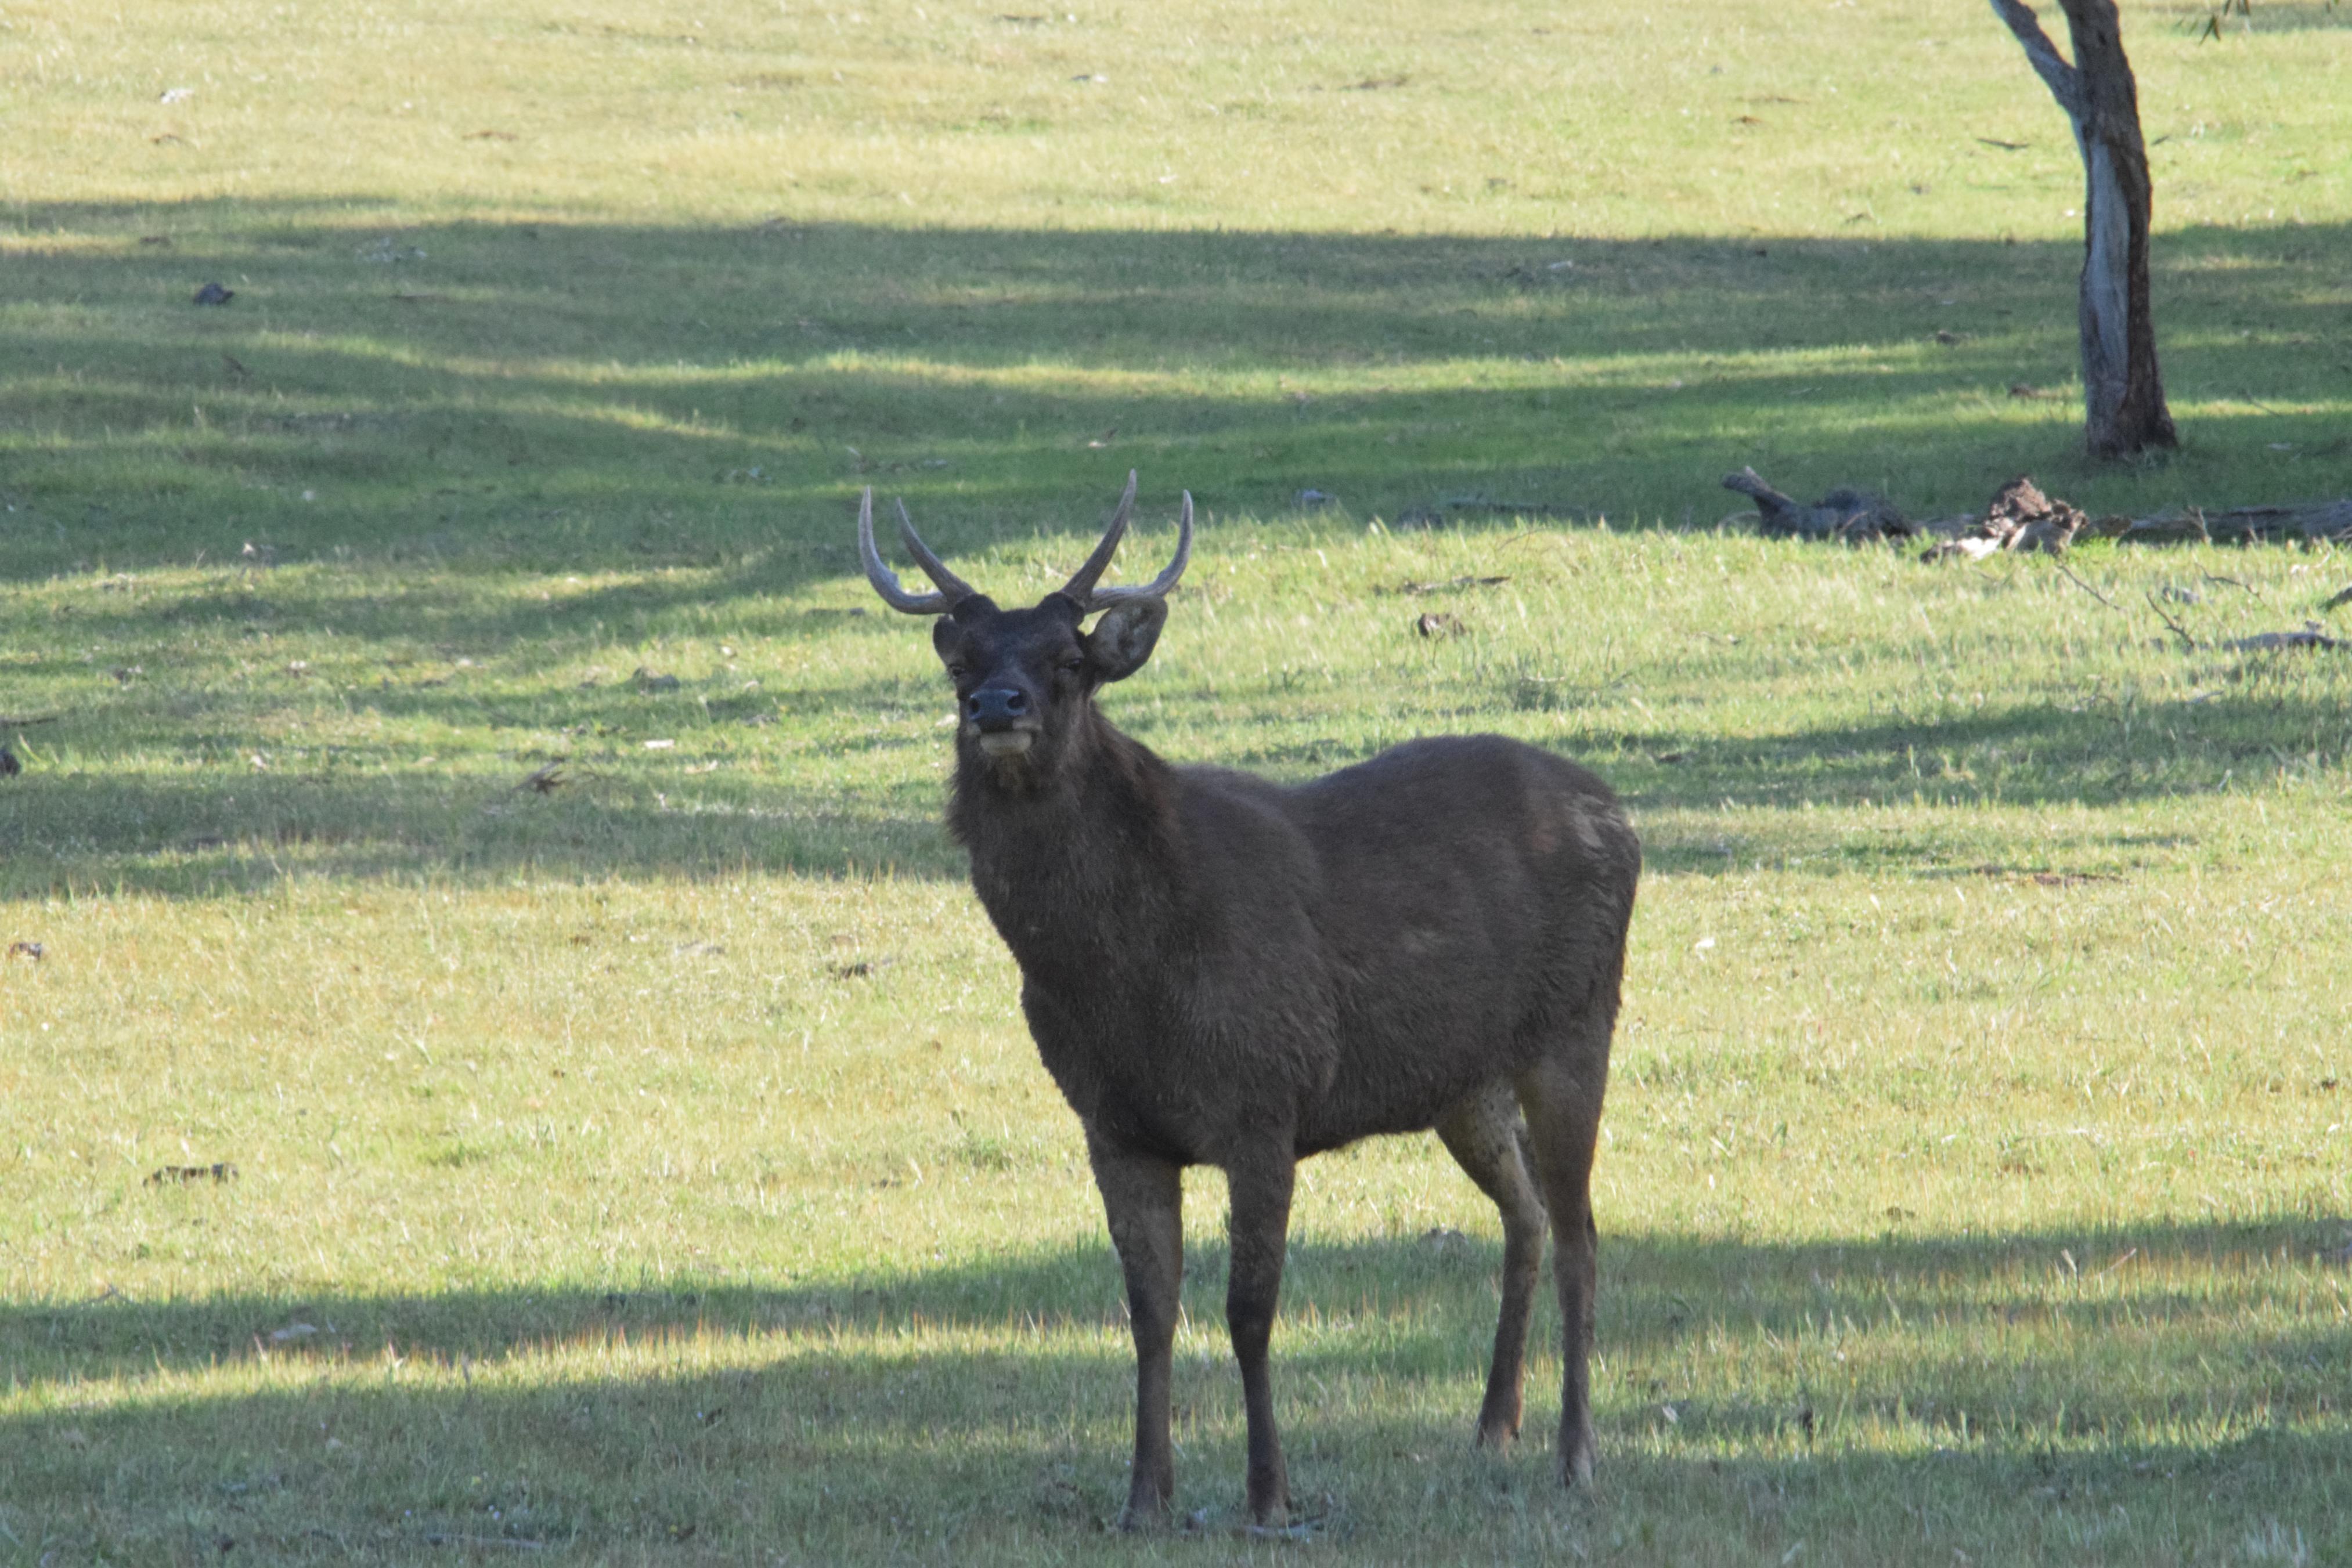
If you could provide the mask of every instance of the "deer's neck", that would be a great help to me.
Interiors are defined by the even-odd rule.
[[[1054,989],[1099,987],[1133,964],[1164,957],[1177,940],[1185,895],[1173,770],[1145,747],[1123,735],[1091,707],[1061,741],[1058,754],[1031,774],[1003,769],[968,743],[961,746],[949,816],[950,830],[970,852],[975,889],[1029,981]]]

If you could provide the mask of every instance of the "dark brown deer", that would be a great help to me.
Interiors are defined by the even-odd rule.
[[[868,580],[892,608],[926,616],[961,707],[949,826],[969,852],[975,891],[1023,972],[1022,1005],[1045,1065],[1081,1121],[1127,1287],[1138,1360],[1136,1449],[1122,1524],[1136,1528],[1166,1515],[1174,1491],[1169,1395],[1181,1268],[1181,1168],[1203,1162],[1225,1170],[1231,1199],[1228,1323],[1245,1392],[1249,1518],[1262,1527],[1286,1522],[1289,1495],[1266,1368],[1297,1159],[1370,1135],[1432,1129],[1501,1212],[1505,1234],[1501,1311],[1475,1441],[1501,1448],[1518,1433],[1526,1340],[1549,1214],[1565,1344],[1558,1465],[1569,1483],[1590,1478],[1594,1456],[1588,1372],[1596,1275],[1589,1185],[1640,856],[1639,841],[1606,786],[1573,763],[1494,735],[1415,740],[1298,787],[1213,768],[1171,766],[1114,727],[1094,703],[1098,689],[1138,672],[1151,653],[1192,545],[1192,498],[1184,497],[1173,561],[1148,585],[1097,587],[1130,519],[1133,475],[1108,529],[1076,577],[1032,608],[1003,610],[955,575],[925,546],[900,508],[900,538],[936,591],[908,591],[876,550],[870,489],[860,505],[859,547]]]

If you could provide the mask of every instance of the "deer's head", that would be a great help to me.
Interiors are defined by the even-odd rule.
[[[919,537],[901,505],[898,515],[900,540],[936,588],[930,592],[909,591],[881,559],[874,539],[871,488],[862,497],[858,534],[860,554],[869,581],[885,602],[907,613],[934,615],[933,644],[955,688],[959,707],[959,749],[984,759],[1000,776],[1021,777],[1050,769],[1097,688],[1134,674],[1148,661],[1167,616],[1166,595],[1185,571],[1192,539],[1192,504],[1188,492],[1182,499],[1175,553],[1170,565],[1147,585],[1105,588],[1096,586],[1128,528],[1137,483],[1132,472],[1116,512],[1094,551],[1069,581],[1028,609],[1003,610],[950,570]],[[1099,612],[1091,632],[1083,623]]]

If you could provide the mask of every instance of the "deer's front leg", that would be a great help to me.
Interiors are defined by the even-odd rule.
[[[1137,1357],[1137,1401],[1134,1454],[1129,1494],[1118,1521],[1122,1530],[1136,1530],[1166,1518],[1173,1499],[1173,1457],[1169,1427],[1173,1336],[1178,1318],[1181,1270],[1181,1190],[1179,1168],[1169,1160],[1117,1147],[1089,1133],[1089,1155],[1124,1275]]]
[[[1289,1498],[1286,1471],[1275,1420],[1268,1368],[1268,1351],[1283,1270],[1296,1158],[1286,1136],[1280,1145],[1229,1166],[1231,1269],[1227,1304],[1229,1328],[1243,1382],[1247,1424],[1249,1516],[1255,1525],[1279,1527],[1287,1522]]]

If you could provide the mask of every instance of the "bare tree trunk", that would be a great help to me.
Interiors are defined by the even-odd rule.
[[[2079,321],[2088,448],[2098,456],[2120,456],[2179,444],[2163,392],[2155,345],[2148,266],[2152,188],[2137,110],[2135,79],[2124,50],[2116,0],[2059,0],[2069,22],[2075,63],[2063,60],[2024,0],[1990,0],[2070,120],[2085,168],[2084,258],[2080,285]]]

